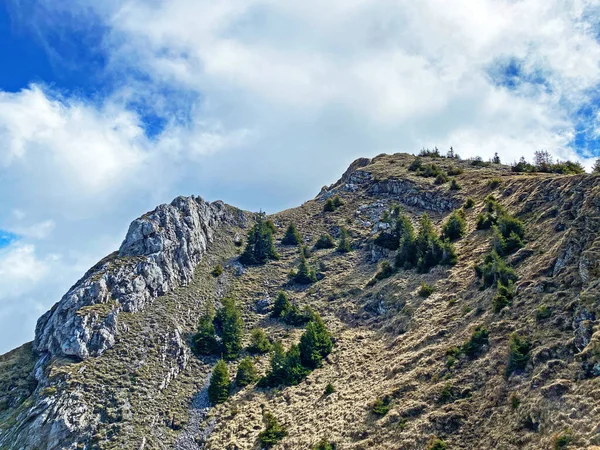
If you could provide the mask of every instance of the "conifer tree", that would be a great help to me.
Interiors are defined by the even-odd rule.
[[[279,424],[276,418],[270,413],[266,412],[263,417],[263,421],[265,425],[265,429],[259,434],[259,441],[261,445],[267,447],[265,448],[270,448],[280,442],[284,438],[288,435],[286,428]]]
[[[246,247],[240,258],[240,262],[247,265],[265,264],[269,259],[278,259],[279,257],[275,249],[273,239],[274,226],[271,221],[265,221],[265,213],[260,213],[257,222],[249,232],[248,234]]]
[[[208,390],[209,401],[213,404],[224,403],[228,398],[231,384],[230,381],[228,369],[226,364],[223,360],[219,360],[215,366],[212,373]]]
[[[287,377],[286,372],[286,355],[285,351],[281,342],[274,342],[273,349],[271,354],[270,363],[270,371],[267,377],[269,385],[274,386],[281,384],[284,384]]]
[[[332,199],[330,197],[325,203],[323,209],[324,212],[331,212],[335,211],[336,208],[334,203]]]
[[[319,367],[323,359],[331,352],[333,345],[330,335],[324,323],[318,314],[314,313],[311,321],[307,324],[306,329],[301,337],[299,347],[302,364],[306,367],[312,369]]]
[[[336,195],[333,200],[333,204],[335,208],[335,209],[339,208],[339,207],[344,205],[343,201],[342,201],[338,195]]]
[[[349,234],[346,228],[341,226],[340,231],[340,237],[337,248],[337,251],[342,253],[346,253],[350,251],[351,251],[350,239]]]
[[[234,300],[230,298],[223,299],[223,309],[219,313],[219,321],[222,325],[222,336],[223,354],[226,359],[234,359],[238,354],[242,347],[243,327],[243,321],[239,310],[236,305]]]
[[[294,277],[294,282],[301,284],[309,284],[317,281],[316,274],[314,270],[310,268],[307,260],[305,256],[301,253],[300,257],[300,261],[296,275]]]
[[[243,387],[253,383],[257,377],[257,371],[251,358],[247,357],[240,361],[237,372],[236,377],[236,384],[241,387]]]
[[[281,242],[284,245],[296,245],[300,244],[302,240],[300,235],[294,223],[290,223],[283,238]]]
[[[327,234],[322,234],[319,238],[315,244],[314,248],[319,249],[325,249],[334,248],[335,246],[335,242],[331,235]]]
[[[465,214],[463,210],[459,209],[454,211],[449,217],[443,226],[442,235],[443,238],[448,239],[452,241],[458,239],[462,237],[466,234],[466,229],[467,227],[465,218]]]
[[[193,339],[194,348],[195,352],[201,355],[209,355],[217,353],[219,349],[219,344],[216,338],[216,334],[215,327],[213,323],[214,315],[214,311],[211,304],[206,303],[205,310],[199,321],[197,331]]]
[[[595,162],[594,167],[593,165],[592,173],[599,174],[600,172],[600,159],[597,159]]]
[[[259,328],[256,328],[251,331],[251,343],[248,350],[253,353],[262,354],[266,353],[270,351],[272,347],[271,343],[263,330]]]
[[[285,314],[290,308],[291,310],[292,305],[287,295],[284,291],[280,291],[274,303],[272,312],[271,317],[278,318]]]

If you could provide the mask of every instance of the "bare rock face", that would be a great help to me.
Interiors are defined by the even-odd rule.
[[[119,330],[119,311],[136,312],[143,308],[153,299],[191,281],[195,268],[205,253],[216,228],[224,224],[244,225],[246,219],[243,213],[220,202],[209,203],[198,197],[178,197],[170,204],[162,204],[154,210],[133,221],[118,252],[102,260],[76,283],[54,307],[39,319],[36,328],[34,347],[38,352],[82,358],[99,355],[115,344]]]

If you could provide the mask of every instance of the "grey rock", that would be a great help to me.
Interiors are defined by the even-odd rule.
[[[221,202],[208,203],[199,197],[178,197],[170,204],[164,204],[132,222],[128,232],[118,252],[104,259],[80,279],[55,306],[38,320],[34,343],[35,350],[41,353],[47,352],[56,356],[70,356],[83,359],[101,354],[114,345],[118,336],[118,316],[121,311],[136,312],[144,308],[151,300],[191,281],[195,267],[203,257],[216,229],[225,224],[245,225],[244,215]]]

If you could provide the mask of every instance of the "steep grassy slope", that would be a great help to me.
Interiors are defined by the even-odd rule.
[[[344,254],[332,249],[314,251],[309,261],[324,277],[310,286],[295,285],[287,275],[299,262],[297,247],[277,246],[282,258],[262,266],[243,268],[235,261],[241,248],[233,243],[248,230],[230,227],[221,230],[197,269],[192,283],[154,301],[150,307],[137,313],[122,313],[122,334],[116,345],[102,355],[82,361],[57,359],[47,367],[47,381],[35,387],[27,376],[36,360],[27,345],[0,359],[0,380],[12,379],[0,385],[0,399],[6,399],[0,418],[0,448],[19,448],[24,434],[52,425],[53,413],[32,414],[30,405],[69,403],[75,405],[68,418],[74,429],[63,447],[99,448],[258,449],[257,437],[263,426],[263,411],[271,411],[289,431],[279,448],[310,449],[324,437],[341,449],[425,449],[433,435],[443,439],[450,449],[520,449],[559,448],[561,435],[571,448],[589,448],[600,443],[600,412],[596,405],[600,395],[600,343],[596,317],[600,299],[600,177],[587,175],[514,174],[505,166],[477,167],[456,160],[423,158],[446,169],[460,166],[464,172],[455,177],[463,189],[456,191],[407,170],[414,157],[398,153],[355,162],[341,180],[301,206],[270,216],[277,226],[277,243],[290,221],[295,223],[305,241],[312,245],[322,232],[338,236],[341,225],[350,231],[354,250]],[[283,288],[299,306],[309,305],[321,314],[335,339],[335,348],[324,365],[295,387],[267,389],[251,386],[235,391],[227,403],[208,409],[203,394],[215,358],[199,358],[190,354],[189,341],[204,304],[232,295],[241,303],[247,330],[261,326],[271,338],[289,344],[298,341],[302,329],[271,318],[256,302],[274,298]],[[369,287],[381,261],[394,262],[394,252],[372,245],[384,211],[399,203],[414,222],[426,211],[438,226],[470,196],[476,205],[466,211],[468,234],[455,243],[459,259],[455,266],[438,266],[425,274],[403,269]],[[495,288],[483,288],[473,269],[492,248],[492,230],[476,230],[475,220],[489,193],[526,224],[525,247],[506,259],[519,275],[512,305],[496,313],[492,309]],[[507,377],[510,334],[516,332],[532,344],[526,368]],[[448,349],[466,343],[478,325],[489,330],[489,343],[474,357],[448,354]],[[322,212],[325,199],[338,194],[345,204],[333,212]],[[372,413],[372,405],[381,398],[390,399],[390,411],[382,417]],[[423,282],[435,287],[433,294],[425,298],[418,293]],[[268,355],[255,359],[262,374],[268,367]],[[226,269],[217,279],[209,273],[218,262]],[[333,394],[324,395],[328,382],[336,388]],[[230,372],[234,373],[237,362],[230,362]]]

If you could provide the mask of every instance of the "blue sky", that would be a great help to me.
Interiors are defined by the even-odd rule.
[[[337,179],[354,158],[387,152],[416,151],[423,147],[455,148],[463,157],[500,155],[507,163],[544,148],[560,159],[577,159],[590,168],[598,154],[600,85],[599,9],[597,0],[573,2],[554,0],[422,0],[337,0],[293,2],[270,0],[105,0],[8,0],[0,6],[0,222],[0,354],[32,338],[36,318],[53,305],[92,264],[118,247],[132,219],[178,195],[198,194],[210,200],[220,199],[245,209],[273,212],[300,204]]]

